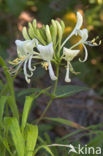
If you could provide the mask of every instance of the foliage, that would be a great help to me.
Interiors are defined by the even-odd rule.
[[[2,88],[0,100],[0,123],[0,129],[1,133],[0,137],[1,145],[2,149],[5,149],[2,151],[2,155],[6,154],[4,153],[11,155],[11,156],[15,154],[15,155],[19,155],[23,156],[25,152],[29,156],[31,156],[33,151],[34,155],[35,154],[41,149],[43,148],[53,156],[53,154],[48,146],[44,144],[40,145],[37,142],[36,144],[38,137],[38,126],[36,125],[31,124],[27,123],[28,116],[30,111],[33,100],[34,100],[41,94],[45,94],[48,89],[44,90],[38,92],[38,88],[37,90],[37,94],[35,95],[36,88],[32,89],[33,93],[35,93],[30,96],[27,96],[25,100],[22,116],[22,117],[20,120],[18,117],[18,109],[15,105],[11,99],[15,99],[14,91],[12,87],[12,83],[13,79],[10,76],[7,70],[5,70],[7,68],[2,58],[0,58],[0,62],[3,67],[5,71],[5,73],[7,80],[7,84],[5,85],[4,86],[1,80]],[[60,96],[64,97],[65,92],[67,96],[67,90],[69,93],[69,88],[66,88],[62,94],[62,91]],[[11,110],[13,115],[12,117],[7,117],[11,114],[10,113],[9,111],[5,112],[5,107],[7,110],[9,106]],[[22,91],[19,96],[22,94],[23,96],[24,92],[25,91]],[[11,91],[11,94],[7,96],[8,93],[10,93],[9,91],[10,90]],[[73,94],[73,90],[71,94],[70,92],[70,95]],[[6,96],[2,96],[3,93]],[[57,119],[57,122],[59,122],[59,119]],[[20,121],[21,119],[21,123],[20,125]],[[2,133],[3,131],[6,133]],[[25,92],[26,94],[27,92],[27,91]],[[64,120],[63,123],[65,123]],[[15,152],[16,149],[16,154]],[[7,89],[9,88],[9,90]],[[61,95],[63,94],[63,96]],[[10,101],[10,105],[9,103]],[[74,92],[75,94],[75,91]],[[13,141],[10,141],[11,140]]]

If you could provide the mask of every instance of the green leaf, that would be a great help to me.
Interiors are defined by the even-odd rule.
[[[46,131],[44,134],[45,139],[47,144],[52,144],[51,138],[50,137]]]
[[[7,142],[6,138],[4,138],[1,136],[0,135],[0,140],[3,144],[7,150],[10,154],[12,156],[13,156],[13,155],[8,144],[8,140]]]
[[[51,156],[55,156],[54,155],[50,149],[47,145],[44,145],[40,146],[35,150],[34,155],[36,155],[38,151],[42,150],[40,149],[45,149]]]
[[[49,87],[45,89],[35,88],[28,88],[25,90],[19,91],[19,93],[17,93],[17,97],[23,96],[30,95],[33,93],[34,94],[35,93],[39,93],[39,95],[42,94],[46,93],[51,87]],[[33,96],[34,96],[34,95],[33,94]]]
[[[6,75],[7,85],[4,86],[4,90],[5,94],[7,94],[9,90],[9,94],[12,96],[12,100],[9,100],[8,99],[9,107],[11,105],[11,101],[12,101],[12,109],[11,109],[14,116],[15,117],[18,119],[19,119],[19,114],[18,109],[16,104],[15,93],[14,89],[13,80],[10,75],[8,71],[8,69],[6,65],[6,64],[2,58],[1,56],[0,59],[0,63],[4,71],[5,77]]]
[[[6,83],[7,84],[3,85],[1,90],[0,91],[0,97],[4,95],[6,95],[6,94],[8,90],[8,84]]]
[[[62,124],[76,128],[83,128],[84,129],[86,127],[83,127],[80,125],[76,123],[66,119],[60,118],[53,118],[45,117],[44,119],[52,121],[57,122],[61,124]]]
[[[6,117],[4,120],[5,125],[7,126],[11,133],[14,144],[17,152],[19,156],[24,156],[24,152],[25,148],[24,139],[21,133],[19,124],[17,119],[12,117]]]
[[[37,93],[41,91],[41,89],[37,88],[28,88],[25,90],[20,91],[17,93],[17,97],[19,97],[32,94],[33,93]]]
[[[27,96],[25,102],[23,111],[22,120],[22,121],[21,127],[22,133],[24,129],[26,124],[29,112],[34,98],[30,96]]]
[[[4,108],[7,100],[7,96],[2,96],[0,99],[0,124],[2,121],[3,114],[4,112]]]
[[[88,145],[89,146],[98,147],[96,146],[101,146],[103,143],[103,134],[102,130],[100,134],[99,132],[98,135],[91,139]]]
[[[63,98],[69,96],[71,96],[82,91],[88,90],[90,88],[77,86],[71,85],[65,85],[63,86],[58,86],[56,90],[56,93],[55,94],[56,98]]]
[[[35,124],[35,126],[30,124],[27,124],[26,127],[26,132],[27,130],[26,135],[26,156],[32,156],[35,148],[38,136],[38,128]]]
[[[0,81],[0,91],[4,86],[4,85],[1,79]]]
[[[19,119],[19,115],[17,111],[18,111],[16,104],[14,106],[14,101],[13,96],[9,96],[7,100],[9,106],[14,117],[17,117],[15,118]]]

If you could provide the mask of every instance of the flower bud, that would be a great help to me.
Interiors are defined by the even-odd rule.
[[[56,21],[58,32],[59,41],[61,42],[63,31],[62,33],[62,28],[59,22],[57,21]]]
[[[48,43],[50,43],[52,41],[50,29],[48,25],[46,25],[46,35]]]
[[[30,40],[30,38],[27,32],[27,28],[25,27],[23,27],[22,34],[25,40]]]

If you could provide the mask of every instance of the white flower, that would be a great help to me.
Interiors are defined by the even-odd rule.
[[[17,66],[15,70],[10,73],[15,73],[19,70],[23,63],[24,63],[23,69],[24,71],[25,78],[28,83],[30,83],[30,78],[33,74],[33,72],[36,68],[35,66],[31,67],[31,64],[32,58],[39,58],[38,53],[33,50],[33,49],[35,46],[35,42],[36,42],[34,38],[33,40],[29,40],[23,41],[17,40],[15,41],[17,48],[17,50],[18,58],[11,62],[10,63]],[[30,74],[27,73],[27,67],[29,70]]]
[[[64,54],[63,59],[65,59],[67,61],[66,74],[65,78],[65,82],[71,82],[71,80],[69,76],[70,68],[72,68],[71,63],[70,62],[77,56],[80,51],[81,50],[72,50],[64,47],[63,50],[63,56]]]
[[[33,49],[35,46],[35,39],[31,40],[25,40],[27,41],[16,40],[15,43],[17,47],[17,51],[18,57],[23,57],[28,55],[29,54],[33,54],[34,53]]]
[[[81,29],[83,30],[78,30],[76,35],[79,35],[81,38],[82,39],[70,48],[71,49],[72,49],[77,46],[81,44],[83,45],[85,52],[85,56],[83,60],[79,59],[80,62],[85,62],[87,60],[88,56],[88,52],[86,47],[85,44],[91,46],[97,46],[101,44],[101,43],[100,41],[98,45],[95,41],[97,39],[95,39],[91,41],[87,41],[88,37],[88,30],[86,29]]]
[[[81,38],[81,40],[70,48],[71,49],[72,49],[77,46],[81,44],[83,45],[85,52],[85,56],[83,60],[79,59],[80,62],[85,62],[87,60],[88,56],[88,52],[86,47],[85,44],[91,46],[97,46],[101,44],[101,40],[98,45],[95,41],[97,40],[95,39],[91,41],[87,41],[88,37],[88,30],[86,29],[82,29],[81,31],[81,27],[83,23],[83,19],[82,15],[78,12],[77,13],[77,22],[75,27],[71,33],[66,39],[63,43],[61,47],[62,48],[69,39],[74,35],[77,35],[75,36],[79,35]]]
[[[83,23],[83,19],[82,15],[78,12],[77,13],[77,22],[75,27],[71,33],[66,39],[63,43],[61,47],[63,47],[68,40],[74,35],[77,35],[78,29],[79,31]]]
[[[76,35],[79,35],[81,38],[82,39],[70,48],[71,49],[72,49],[77,46],[81,44],[83,45],[85,51],[85,55],[84,60],[79,59],[79,61],[84,62],[87,60],[88,56],[87,48],[86,48],[85,44],[88,38],[88,30],[86,29],[81,29],[83,30],[78,30]]]
[[[39,50],[41,58],[48,63],[49,74],[51,79],[54,80],[58,79],[57,78],[54,73],[52,66],[51,61],[53,58],[53,54],[54,52],[53,47],[53,43],[52,42],[49,44],[45,46],[38,44],[38,41],[36,44],[38,50]]]
[[[52,60],[54,51],[53,48],[53,44],[51,41],[51,43],[45,46],[42,45],[37,43],[37,45],[36,45],[38,50],[39,50],[41,58],[46,61],[48,61]]]

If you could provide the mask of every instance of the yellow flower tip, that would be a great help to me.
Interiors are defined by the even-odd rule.
[[[46,69],[44,70],[48,70],[48,62],[44,62],[43,64],[42,62],[42,67]]]

